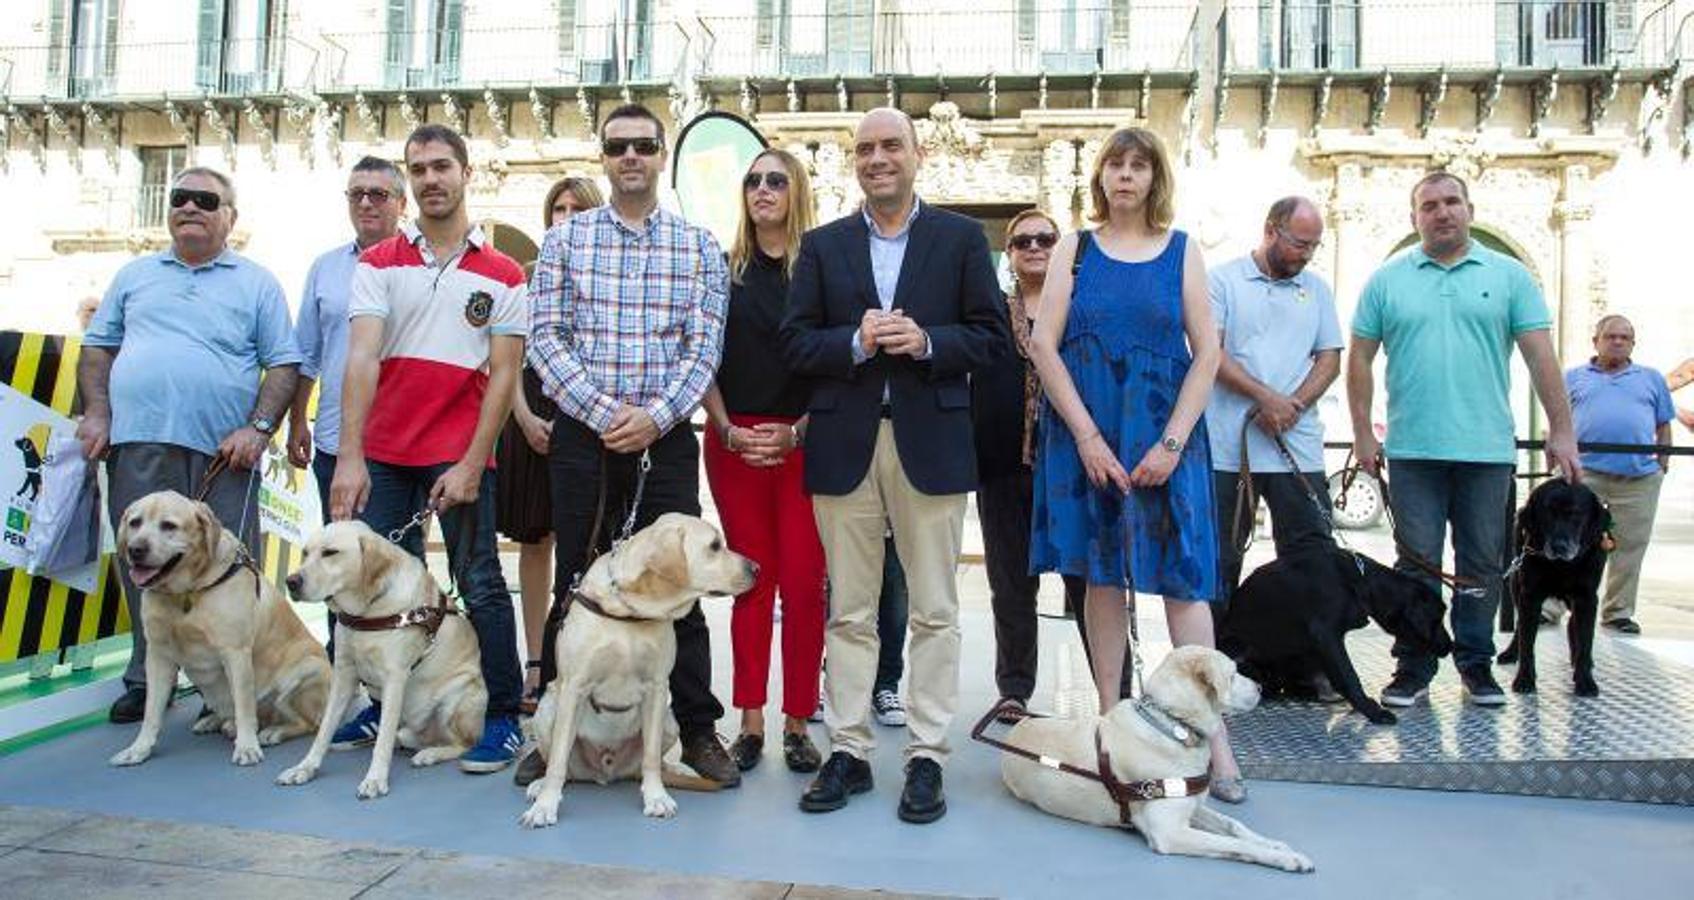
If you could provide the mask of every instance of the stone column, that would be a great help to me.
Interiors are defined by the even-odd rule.
[[[1373,258],[1375,250],[1371,247],[1362,166],[1356,162],[1343,162],[1336,167],[1329,211],[1329,234],[1325,237],[1333,255],[1331,269],[1334,274],[1333,288],[1344,334],[1351,334],[1348,325],[1360,291],[1379,261]]]
[[[1606,299],[1602,292],[1592,290],[1591,276],[1593,251],[1589,231],[1593,213],[1589,167],[1584,164],[1570,164],[1562,170],[1560,198],[1554,205],[1552,219],[1557,241],[1557,298],[1547,298],[1553,310],[1556,331],[1554,337],[1562,364],[1568,366],[1591,355],[1591,327],[1606,310]]]
[[[1075,142],[1068,139],[1058,139],[1050,142],[1043,151],[1041,189],[1044,199],[1043,207],[1066,230],[1074,229],[1078,224],[1075,208],[1075,199],[1079,180],[1076,173],[1077,153]]]

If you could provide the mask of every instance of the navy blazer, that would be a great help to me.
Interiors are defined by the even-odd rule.
[[[857,211],[805,234],[790,282],[787,312],[780,331],[782,352],[792,372],[813,378],[805,452],[805,485],[811,494],[844,495],[856,488],[868,473],[879,425],[885,385],[891,400],[894,436],[905,475],[920,492],[931,495],[964,493],[977,485],[968,375],[1007,351],[1011,339],[1001,295],[980,224],[969,218],[923,203],[912,225],[893,303],[930,335],[931,355],[926,361],[880,352],[855,366],[850,345],[866,310],[880,308],[870,261],[869,230],[862,214]]]

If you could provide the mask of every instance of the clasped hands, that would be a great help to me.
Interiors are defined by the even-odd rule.
[[[870,309],[866,310],[859,326],[857,336],[860,348],[867,359],[879,350],[885,350],[891,354],[908,356],[916,358],[925,355],[929,347],[929,335],[914,321],[897,308],[892,310]]]

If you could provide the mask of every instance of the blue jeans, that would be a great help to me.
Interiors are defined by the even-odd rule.
[[[884,571],[878,611],[877,627],[879,644],[879,656],[873,691],[888,690],[898,693],[898,684],[903,674],[909,599],[903,567],[897,555],[892,537],[886,537]]]
[[[1505,545],[1510,515],[1508,504],[1514,469],[1513,465],[1425,460],[1391,460],[1389,496],[1399,541],[1431,564],[1441,565],[1449,524],[1452,530],[1455,574],[1480,586],[1481,595],[1454,593],[1449,617],[1454,640],[1454,662],[1460,669],[1476,665],[1491,665],[1494,653],[1493,620],[1500,602]],[[1438,671],[1436,658],[1407,653],[1397,640],[1392,654],[1398,659],[1397,673],[1428,681]],[[1436,579],[1412,563],[1402,550],[1395,568],[1423,580],[1439,593],[1441,586]]]
[[[448,553],[450,576],[460,579],[457,587],[480,645],[482,671],[488,693],[487,716],[517,716],[523,679],[517,656],[513,603],[497,555],[495,521],[495,473],[483,470],[476,505],[449,508],[438,518]],[[370,497],[361,519],[383,536],[404,525],[428,502],[429,490],[450,464],[416,467],[397,466],[369,461]],[[411,529],[399,544],[419,559],[424,558],[423,534],[419,529]]]

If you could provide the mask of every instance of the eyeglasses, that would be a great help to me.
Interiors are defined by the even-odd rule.
[[[355,205],[367,200],[374,205],[382,205],[393,199],[396,195],[384,189],[376,188],[351,188],[345,191],[345,195],[349,203]]]
[[[775,171],[751,172],[744,177],[743,184],[744,190],[748,192],[756,191],[763,186],[774,192],[782,192],[787,190],[790,184],[789,176],[785,172]]]
[[[1050,249],[1055,246],[1058,240],[1058,235],[1052,232],[1024,233],[1011,237],[1008,241],[1008,245],[1012,250],[1027,251],[1035,247],[1043,249]]]
[[[173,188],[169,194],[169,204],[171,209],[179,209],[192,202],[199,209],[206,212],[216,212],[222,204],[222,198],[217,192],[196,190],[181,188]]]
[[[1293,237],[1285,228],[1279,226],[1275,229],[1280,238],[1292,248],[1299,252],[1315,251],[1323,244],[1321,239],[1309,241]]]
[[[657,138],[642,137],[640,138],[607,138],[602,141],[602,147],[604,155],[611,158],[623,157],[632,148],[637,155],[647,157],[657,155],[663,148],[663,143]]]

